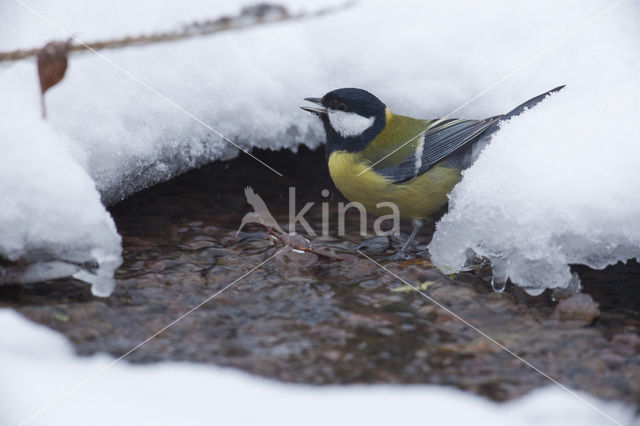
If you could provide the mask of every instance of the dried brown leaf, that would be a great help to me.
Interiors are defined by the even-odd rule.
[[[72,38],[65,42],[57,41],[53,41],[46,44],[39,52],[37,58],[37,65],[41,89],[42,111],[43,118],[46,118],[46,110],[44,102],[44,96],[45,92],[63,79],[68,65],[68,54],[71,48]]]

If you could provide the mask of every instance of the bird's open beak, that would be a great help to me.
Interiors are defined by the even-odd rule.
[[[319,116],[321,115],[325,115],[327,114],[327,110],[323,107],[324,108],[315,108],[302,106],[300,108],[311,113]],[[320,98],[306,98],[303,100],[322,106],[322,103]]]

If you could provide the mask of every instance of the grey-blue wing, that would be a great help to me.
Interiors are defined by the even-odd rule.
[[[491,126],[499,120],[501,116],[481,120],[468,120],[456,119],[438,120],[425,131],[423,140],[414,153],[400,164],[394,167],[376,170],[376,172],[390,178],[396,183],[406,182],[426,172],[436,164],[446,159],[475,141]]]
[[[463,170],[469,167],[475,159],[478,146],[482,146],[483,142],[488,140],[489,136],[497,131],[499,123],[511,118],[536,105],[550,94],[561,90],[565,86],[560,86],[533,98],[515,108],[507,114],[493,117],[483,120],[468,120],[452,119],[435,121],[425,132],[424,141],[413,154],[397,166],[378,170],[376,172],[392,179],[394,183],[401,183],[406,182],[426,172],[439,162],[447,160],[447,165]]]

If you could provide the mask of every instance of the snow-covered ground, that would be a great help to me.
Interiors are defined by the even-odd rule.
[[[457,389],[432,386],[330,386],[320,387],[284,384],[217,367],[174,362],[137,366],[121,361],[100,373],[113,359],[106,356],[75,357],[71,346],[62,336],[47,328],[32,323],[10,310],[0,310],[0,394],[0,425],[15,425],[40,412],[38,416],[25,423],[31,425],[201,425],[210,424],[233,425],[338,425],[361,424],[368,426],[417,423],[463,425],[595,425],[614,424],[602,414],[556,386],[546,387],[518,400],[500,405]],[[634,424],[633,410],[618,403],[609,403],[583,395],[595,407],[622,424]],[[39,411],[84,381],[85,383],[45,410]]]
[[[5,167],[0,192],[0,257],[48,257],[101,262],[100,273],[107,277],[119,259],[118,237],[97,194],[110,203],[142,188],[209,161],[235,155],[237,150],[160,96],[155,90],[244,147],[294,148],[300,144],[318,146],[323,136],[318,122],[298,108],[303,97],[318,96],[336,87],[355,86],[373,91],[397,113],[427,117],[445,116],[615,3],[611,0],[533,1],[516,3],[504,0],[434,2],[430,1],[363,1],[342,12],[316,19],[261,27],[171,43],[101,52],[140,81],[135,80],[94,53],[73,54],[66,78],[48,93],[49,121],[40,121],[37,79],[33,60],[0,66],[0,141]],[[625,1],[460,110],[456,116],[480,118],[505,112],[524,100],[564,83],[569,87],[536,109],[506,125],[453,195],[452,210],[439,227],[431,251],[442,268],[459,269],[467,246],[492,259],[502,278],[509,276],[528,286],[565,286],[569,280],[567,261],[599,266],[640,253],[640,214],[637,133],[639,33],[636,23],[640,9],[636,1]],[[21,0],[84,41],[174,28],[195,19],[208,19],[236,12],[251,1],[211,3],[203,0],[156,2]],[[51,39],[66,39],[68,35],[13,0],[0,4],[0,50],[36,47]],[[286,0],[292,11],[312,10],[328,3]],[[71,190],[56,181],[55,176],[74,182]],[[46,192],[48,196],[27,198],[25,191]],[[49,163],[35,152],[44,153],[53,148]],[[11,183],[23,172],[26,182]],[[61,274],[56,266],[50,276]]]

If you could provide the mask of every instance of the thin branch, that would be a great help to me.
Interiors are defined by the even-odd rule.
[[[244,8],[238,15],[230,17],[226,16],[210,20],[193,22],[178,29],[137,36],[128,36],[123,38],[89,42],[84,45],[74,45],[70,48],[72,52],[79,52],[91,49],[95,50],[112,49],[135,46],[141,46],[158,43],[174,41],[213,34],[226,31],[232,31],[288,21],[294,21],[315,18],[341,11],[353,6],[354,2],[350,1],[339,5],[320,9],[306,13],[291,14],[282,6],[266,4],[261,4]],[[31,49],[22,49],[6,52],[0,52],[0,62],[7,61],[15,61],[37,56],[41,49],[36,47]]]

